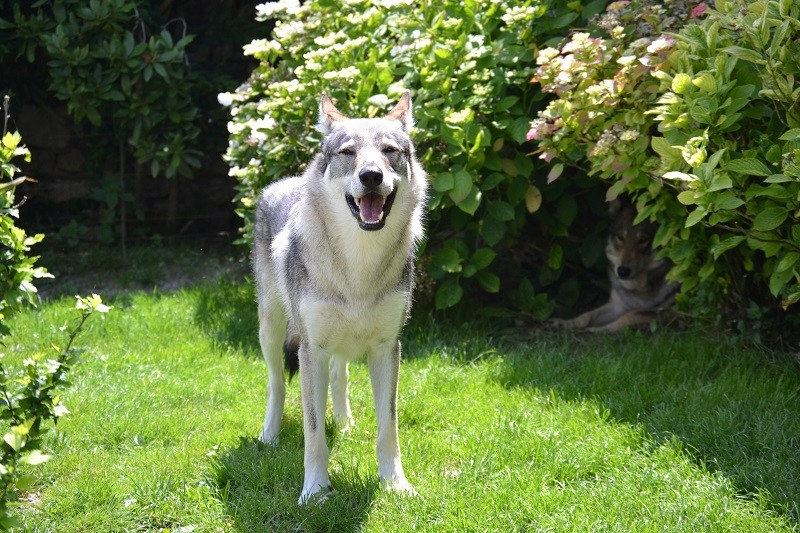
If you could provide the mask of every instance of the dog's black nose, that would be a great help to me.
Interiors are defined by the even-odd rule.
[[[626,266],[622,265],[618,267],[617,268],[617,273],[618,277],[622,279],[626,279],[630,276],[632,272],[630,268]]]
[[[362,184],[367,187],[376,187],[382,183],[383,179],[383,174],[380,168],[376,165],[367,165],[359,171],[359,178]]]

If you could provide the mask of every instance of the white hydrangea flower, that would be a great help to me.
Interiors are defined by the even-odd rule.
[[[288,14],[296,14],[300,7],[300,0],[279,0],[274,2],[266,2],[256,6],[256,16],[260,19],[265,19],[274,18],[277,14],[285,12]]]
[[[234,100],[234,95],[229,92],[224,92],[222,93],[218,93],[217,98],[219,104],[225,107],[228,107],[232,105]]]

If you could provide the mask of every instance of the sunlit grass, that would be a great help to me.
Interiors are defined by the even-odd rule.
[[[296,502],[302,483],[302,416],[297,378],[290,384],[280,444],[270,448],[257,442],[265,406],[266,368],[258,351],[253,290],[247,283],[217,282],[166,294],[124,293],[109,302],[116,307],[106,318],[92,321],[77,343],[88,348],[63,399],[71,412],[46,439],[45,448],[55,458],[38,469],[43,478],[22,509],[26,530],[31,531],[440,531],[796,531],[800,490],[800,373],[794,363],[695,332],[629,333],[616,336],[576,337],[561,334],[489,335],[479,327],[448,326],[417,318],[405,333],[399,407],[401,445],[406,473],[420,494],[409,499],[385,492],[377,482],[374,415],[366,365],[358,363],[351,370],[351,396],[357,426],[343,434],[329,427],[332,481],[338,491],[321,506],[298,507]],[[12,361],[47,348],[63,334],[57,328],[70,320],[71,301],[59,300],[18,316],[12,323],[14,336],[6,351]]]

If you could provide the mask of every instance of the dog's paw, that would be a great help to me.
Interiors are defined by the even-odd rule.
[[[316,485],[314,489],[307,490],[304,488],[298,501],[298,505],[318,505],[326,501],[331,496],[337,492],[329,485],[326,486]]]
[[[279,431],[270,431],[265,428],[262,432],[259,438],[260,442],[266,445],[277,445],[279,441]]]
[[[352,428],[355,424],[355,420],[351,414],[347,414],[343,415],[334,415],[334,420],[337,427],[340,432],[346,432]]]
[[[544,329],[552,331],[559,330],[569,329],[570,323],[572,321],[558,318],[553,318],[548,320],[544,324]]]
[[[412,485],[404,478],[381,479],[381,481],[385,490],[405,496],[412,497],[419,495]]]

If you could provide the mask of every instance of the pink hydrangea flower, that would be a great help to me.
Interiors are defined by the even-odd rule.
[[[705,15],[707,7],[705,3],[706,2],[702,2],[693,8],[690,15],[689,19],[699,18]]]

